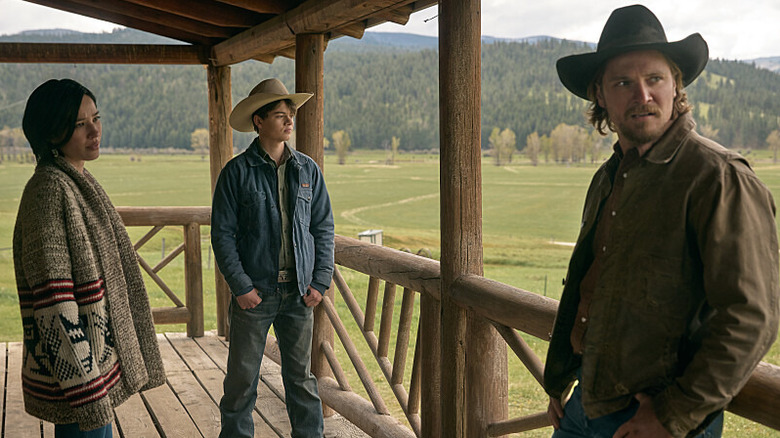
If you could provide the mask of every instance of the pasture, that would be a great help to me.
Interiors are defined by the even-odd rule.
[[[522,159],[510,165],[498,167],[485,156],[482,169],[483,251],[485,276],[539,294],[559,298],[569,256],[578,231],[581,209],[587,187],[596,165],[541,165],[535,168]],[[414,252],[426,248],[438,260],[440,253],[439,217],[439,169],[437,155],[403,154],[391,165],[386,164],[386,152],[357,152],[350,155],[345,165],[338,165],[335,155],[326,155],[325,178],[332,198],[337,234],[356,238],[362,230],[383,229],[384,245],[397,249],[406,248]],[[117,206],[169,206],[210,205],[209,159],[196,155],[150,155],[136,156],[104,154],[86,167],[96,176]],[[0,341],[20,341],[22,335],[11,253],[13,227],[22,190],[33,169],[33,164],[0,163]],[[546,396],[510,351],[510,415],[527,414],[546,409]],[[209,251],[208,227],[203,227],[204,292],[206,296],[206,330],[215,329],[215,311],[212,257]],[[776,199],[780,198],[780,166],[773,165],[769,154],[747,154],[761,179],[770,187]],[[169,251],[182,241],[181,230],[167,229],[143,248],[142,257],[154,264],[162,258],[164,245]],[[729,414],[724,436],[768,437],[778,435]],[[163,277],[177,290],[183,290],[183,260],[178,260],[163,271]],[[342,270],[359,302],[365,303],[366,278],[362,274]],[[166,296],[146,277],[153,305],[168,305]],[[543,359],[547,343],[526,336],[530,344]],[[780,365],[780,347],[776,344],[764,360]],[[129,228],[134,241],[146,233],[147,229]],[[387,384],[381,387],[386,401],[395,406]],[[182,331],[182,326],[158,326],[159,331]],[[522,436],[550,436],[547,429]],[[384,380],[378,368],[371,367],[376,381]],[[339,306],[342,319],[352,318],[343,306]],[[342,364],[348,362],[341,346],[337,345]],[[370,353],[364,349],[364,360],[371,365]],[[363,338],[356,331],[353,339]],[[400,292],[396,304],[400,309]]]

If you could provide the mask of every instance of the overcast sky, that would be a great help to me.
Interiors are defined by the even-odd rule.
[[[659,17],[670,40],[679,40],[695,32],[701,33],[709,45],[711,58],[748,59],[780,55],[780,0],[646,0],[642,2]],[[515,38],[542,35],[592,42],[597,42],[603,26],[611,11],[617,7],[632,4],[636,1],[612,0],[482,0],[482,34],[496,37]],[[19,0],[0,0],[0,34],[12,34],[31,29],[64,28],[90,32],[110,31],[117,25],[90,19]],[[415,13],[406,26],[387,24],[370,29],[374,31],[405,32],[435,36],[438,28],[437,7]]]

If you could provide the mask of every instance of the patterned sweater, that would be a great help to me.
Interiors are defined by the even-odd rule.
[[[31,415],[56,424],[79,423],[81,430],[91,430],[110,423],[113,419],[113,409],[134,393],[161,385],[165,380],[148,299],[134,250],[121,220],[106,193],[89,172],[80,173],[63,159],[59,158],[53,163],[39,164],[24,189],[14,231],[13,243],[14,263],[24,334],[22,375],[25,409]]]

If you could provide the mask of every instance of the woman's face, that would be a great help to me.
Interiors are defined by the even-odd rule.
[[[99,150],[102,127],[99,114],[94,101],[88,96],[84,94],[78,113],[75,129],[70,139],[60,150],[65,159],[71,163],[76,169],[82,172],[86,161],[96,160],[99,156]]]

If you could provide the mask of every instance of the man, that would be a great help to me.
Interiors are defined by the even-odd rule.
[[[605,127],[617,133],[618,141],[609,160],[596,172],[586,197],[580,234],[572,256],[548,352],[544,385],[551,398],[549,413],[555,429],[554,437],[648,437],[721,436],[723,409],[739,391],[774,340],[778,329],[778,249],[772,196],[742,157],[697,134],[683,87],[691,83],[704,68],[709,57],[706,43],[698,33],[670,44],[658,19],[641,5],[615,9],[606,24],[595,52],[565,57],[556,63],[561,82],[576,95],[591,101],[590,120],[603,135]],[[578,380],[564,411],[560,402]]]
[[[238,131],[247,132],[254,130],[258,135],[245,152],[228,162],[219,177],[213,198],[212,219],[212,243],[217,263],[231,289],[230,318],[230,345],[223,397],[220,403],[222,426],[220,438],[254,437],[252,413],[256,400],[259,372],[269,328],[273,323],[282,358],[282,376],[293,437],[321,437],[323,433],[322,410],[315,377],[310,373],[310,363],[313,323],[313,307],[319,304],[331,281],[334,261],[334,225],[329,197],[321,171],[312,159],[288,146],[296,110],[313,95],[306,93],[290,94],[278,79],[267,79],[258,84],[245,99],[238,103],[230,115],[230,125]]]

